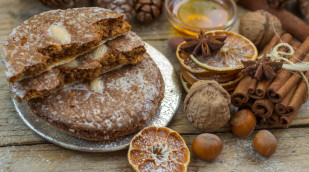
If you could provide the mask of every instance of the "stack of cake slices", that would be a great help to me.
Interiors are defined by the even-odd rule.
[[[32,17],[13,29],[5,44],[5,53],[6,75],[9,82],[12,95],[19,102],[27,101],[34,114],[55,128],[71,135],[85,139],[97,141],[114,139],[141,130],[155,114],[164,96],[164,83],[160,71],[147,53],[143,42],[135,33],[130,31],[131,26],[124,21],[124,15],[116,12],[101,8],[92,7],[61,10],[55,10],[42,13]]]

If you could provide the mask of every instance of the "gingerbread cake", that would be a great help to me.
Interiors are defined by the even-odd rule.
[[[6,71],[6,76],[10,82],[15,82],[28,77],[35,76],[45,71],[49,70],[53,67],[70,61],[79,55],[83,54],[92,50],[104,41],[115,37],[129,31],[131,27],[129,24],[124,21],[124,15],[110,10],[94,7],[89,7],[85,8],[81,8],[61,10],[55,10],[49,11],[36,15],[25,21],[14,29],[8,37],[4,45],[6,57],[5,59]]]
[[[83,81],[84,80],[90,80],[106,72],[126,64],[135,64],[141,61],[145,52],[144,44],[140,37],[138,37],[134,32],[130,32],[126,34],[121,36],[120,36],[113,40],[107,42],[101,45],[92,52],[84,54],[80,56],[68,63],[63,65],[58,66],[49,71],[43,73],[37,76],[19,81],[14,84],[10,83],[10,89],[13,96],[16,99],[20,102],[34,98],[42,97],[51,93],[56,90],[64,87],[70,84]]]
[[[159,69],[149,55],[145,53],[143,60],[136,65],[128,65],[100,76],[91,81],[75,84],[55,92],[43,98],[32,99],[28,101],[30,107],[35,114],[55,128],[71,135],[84,139],[97,141],[104,140],[109,140],[133,133],[143,128],[156,113],[164,96],[164,82]]]

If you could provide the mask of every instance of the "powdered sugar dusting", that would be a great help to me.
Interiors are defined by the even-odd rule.
[[[15,84],[10,83],[10,89],[13,94],[14,97],[18,99],[25,97],[29,90],[41,91],[44,90],[50,90],[54,89],[58,86],[59,82],[58,75],[59,75],[59,71],[57,70],[52,70],[42,74],[42,75],[36,78],[31,78],[30,81],[32,82],[28,82],[28,80],[24,80],[19,82],[13,83]],[[30,83],[32,83],[41,83],[34,85]]]
[[[114,48],[120,52],[128,52],[135,48],[140,46],[144,46],[142,39],[133,32],[129,32],[129,33],[115,39],[115,40],[108,42],[108,46],[112,48]]]
[[[106,45],[107,43],[101,45],[99,49],[94,50],[93,53],[88,53],[81,55],[76,59],[62,65],[59,65],[51,70],[47,72],[41,74],[34,77],[25,79],[14,84],[19,86],[14,88],[10,90],[18,100],[22,100],[26,99],[27,94],[29,99],[34,98],[38,95],[45,95],[51,91],[70,85],[73,81],[65,82],[67,81],[62,81],[62,78],[70,77],[71,73],[84,73],[89,71],[87,70],[95,70],[104,66],[114,61],[108,62],[105,61],[110,61],[105,57],[113,57],[114,55],[127,57],[127,59],[131,58],[130,52],[135,54],[139,53],[138,48],[144,43],[138,38],[134,38],[138,35],[129,32],[130,36],[122,35],[113,40],[107,41],[114,46],[113,50]],[[131,49],[127,49],[130,53],[128,54],[115,50],[117,46],[122,46],[125,44],[131,46]],[[79,81],[84,79],[88,79],[86,75],[78,78]],[[61,68],[67,68],[63,73]],[[115,70],[119,67],[115,67],[110,70]],[[33,97],[29,96],[32,92]],[[109,71],[103,71],[100,71],[106,73]],[[124,64],[120,64],[119,66],[126,65]],[[135,41],[140,40],[139,43]],[[98,58],[94,58],[95,55]],[[98,90],[103,91],[99,88]],[[133,44],[137,46],[133,46]]]
[[[5,51],[7,55],[5,59],[7,70],[6,74],[8,78],[12,77],[13,75],[21,73],[26,67],[36,65],[45,62],[49,57],[40,53],[40,50],[47,48],[58,47],[58,51],[62,43],[69,43],[84,44],[88,42],[94,41],[98,42],[101,38],[98,37],[97,31],[94,25],[97,22],[106,19],[123,17],[123,14],[111,11],[106,9],[94,7],[89,7],[87,8],[79,8],[63,10],[54,10],[45,12],[34,16],[24,22],[12,30],[12,31],[5,42]],[[64,39],[59,36],[60,40],[55,38],[55,34],[51,34],[50,26],[56,26],[63,29],[67,35]]]
[[[136,125],[140,125],[141,127],[147,123],[155,113],[158,105],[161,100],[164,89],[163,81],[158,82],[162,77],[159,70],[149,56],[145,54],[144,59],[138,65],[132,66],[127,66],[103,75],[90,82],[81,83],[70,86],[56,92],[48,96],[41,100],[33,100],[29,101],[34,111],[50,119],[55,122],[68,126],[76,131],[85,130],[90,131],[94,131],[94,134],[101,133],[105,133],[104,138],[109,139],[113,135],[107,135],[116,132],[126,132],[132,128],[136,128]]]

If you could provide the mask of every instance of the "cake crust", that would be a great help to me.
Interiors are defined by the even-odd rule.
[[[33,99],[28,102],[33,112],[39,117],[55,128],[71,135],[81,138],[94,141],[109,140],[121,137],[135,132],[143,128],[156,113],[164,96],[164,82],[160,71],[148,54],[145,53],[142,61],[136,65],[131,65],[125,66],[116,71],[112,71],[98,77],[90,82],[84,82],[67,87],[43,98]]]
[[[14,29],[10,34],[4,44],[5,54],[6,75],[8,80],[13,83],[24,78],[34,76],[49,70],[53,67],[71,60],[82,54],[90,51],[101,44],[106,39],[115,37],[129,31],[131,27],[129,24],[124,21],[124,15],[110,10],[94,7],[88,7],[86,8],[80,8],[61,10],[55,10],[49,11],[36,15],[25,21]]]

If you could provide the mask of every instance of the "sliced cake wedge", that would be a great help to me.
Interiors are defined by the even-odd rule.
[[[15,83],[10,83],[10,89],[13,96],[16,99],[20,102],[31,99],[35,98],[42,97],[51,93],[58,89],[63,88],[73,83],[80,82],[85,80],[89,80],[93,79],[106,72],[127,64],[135,64],[141,61],[146,51],[143,41],[134,32],[130,32],[126,34],[121,36],[120,36],[113,40],[107,42],[98,47],[93,51],[80,56],[70,62],[56,67],[49,71],[43,73],[37,76],[19,81]]]
[[[105,41],[116,37],[129,31],[131,27],[129,24],[124,21],[124,15],[107,9],[94,7],[88,7],[86,8],[80,8],[61,10],[55,10],[49,11],[36,15],[25,21],[14,29],[8,37],[4,44],[5,54],[6,76],[9,82],[13,83],[28,77],[32,77],[49,70],[58,65],[66,63],[76,58],[77,56],[91,51]]]

